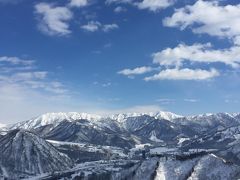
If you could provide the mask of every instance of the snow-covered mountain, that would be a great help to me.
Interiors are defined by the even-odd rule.
[[[152,113],[153,112],[145,113],[126,113],[110,115],[101,116],[99,115],[85,113],[71,112],[66,112],[68,113],[63,112],[55,113],[47,113],[23,122],[17,123],[11,126],[10,129],[22,128],[25,129],[34,129],[43,126],[51,124],[54,128],[55,127],[61,122],[64,120],[70,121],[71,122],[76,120],[85,119],[91,121],[96,121],[104,119],[114,120],[120,122],[125,121],[127,118],[132,117],[137,117],[141,116],[146,115],[153,117],[157,119],[162,119],[171,120],[173,119],[183,117],[170,112],[166,112],[160,111],[162,112],[158,112]]]
[[[1,131],[0,136],[0,155],[0,176],[9,177],[27,177],[46,172],[46,177],[58,179],[62,177],[69,179],[74,175],[74,177],[114,179],[121,177],[130,177],[133,179],[160,179],[219,179],[221,180],[239,178],[240,160],[240,113],[231,114],[227,113],[207,114],[192,116],[181,116],[168,112],[146,113],[126,113],[103,116],[71,112],[69,113],[48,113],[24,122],[18,123],[8,127]],[[76,163],[82,163],[86,161],[93,161],[110,159],[117,158],[124,162],[124,167],[119,164],[117,169],[109,162],[102,166],[102,162],[98,161],[99,167],[93,163],[87,163],[79,165],[68,171],[67,169],[73,165],[73,161]],[[124,159],[132,160],[141,158],[142,149],[149,150],[149,156],[159,156],[143,161],[136,161],[130,163]],[[86,164],[89,168],[86,173],[84,168]],[[62,171],[54,174],[53,171]],[[160,157],[165,157],[164,162]],[[226,172],[224,175],[219,170]]]
[[[188,116],[184,117],[170,112],[165,112],[150,113],[127,113],[104,116],[94,115],[83,113],[69,112],[71,113],[48,113],[24,122],[18,123],[10,127],[10,129],[15,129],[20,128],[32,130],[41,136],[48,139],[60,141],[80,142],[103,145],[110,145],[114,142],[114,145],[124,147],[124,144],[129,147],[135,144],[148,143],[168,144],[177,143],[183,139],[188,139],[203,134],[216,131],[230,127],[240,125],[240,117],[238,113],[232,114],[227,113],[207,114],[192,116]],[[116,137],[120,143],[116,144],[115,141]]]
[[[25,177],[32,176],[43,173],[65,170],[73,166],[73,162],[64,154],[61,153],[49,143],[44,140],[45,139],[40,138],[36,135],[28,131],[22,130],[13,130],[4,136],[0,138],[0,173],[3,177],[13,179],[17,179],[21,177]]]
[[[168,120],[170,121],[174,119],[183,117],[183,116],[175,114],[171,112],[164,111],[160,111],[158,112],[154,112],[138,113],[123,113],[110,115],[108,116],[110,119],[117,120],[119,122],[121,122],[131,117],[137,117],[146,115],[149,116],[153,117],[157,119],[163,119]]]
[[[44,138],[52,140],[63,141],[73,142],[80,143],[88,143],[98,145],[105,145],[123,147],[127,147],[129,148],[134,146],[134,141],[129,134],[122,131],[118,131],[116,132],[113,130],[108,128],[102,127],[97,124],[95,124],[90,121],[82,119],[78,120],[76,120],[71,122],[69,121],[62,121],[60,124],[44,135]]]
[[[108,118],[102,118],[95,120],[82,119],[70,120],[63,120],[56,125],[49,124],[32,129],[31,130],[35,132],[41,136],[47,139],[59,141],[66,141],[78,143],[87,143],[99,145],[109,145],[121,147],[132,147],[137,144],[148,143],[162,143],[164,144],[169,143],[178,142],[177,137],[189,137],[198,134],[190,128],[186,126],[175,123],[168,120],[163,119],[159,119],[155,117],[144,114],[140,116],[124,116],[124,118],[120,120]]]
[[[160,161],[159,164],[158,168],[156,170],[156,175],[155,180],[181,180],[185,179],[190,180],[230,180],[237,179],[237,177],[239,177],[240,170],[239,166],[230,163],[226,163],[225,159],[219,157],[213,154],[209,154],[209,155],[194,158],[183,161],[175,160],[164,161]]]
[[[58,112],[60,113],[47,113],[23,122],[17,123],[11,126],[10,128],[13,129],[21,128],[26,129],[34,129],[43,126],[51,124],[54,127],[64,120],[72,121],[81,119],[96,120],[100,119],[101,117],[97,115],[88,114],[86,113],[68,112],[67,113],[63,112]]]
[[[201,133],[204,132],[206,132],[210,130],[212,131],[219,130],[229,127],[233,126],[240,125],[240,119],[238,114],[220,113],[213,114],[211,113],[207,113],[209,114],[204,114],[193,116],[188,116],[180,118],[173,119],[173,122],[183,125],[189,126],[193,128],[195,130]]]

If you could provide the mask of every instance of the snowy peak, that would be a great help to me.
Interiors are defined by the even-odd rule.
[[[152,115],[158,119],[162,119],[169,120],[170,121],[174,119],[183,117],[183,116],[175,114],[171,112],[167,112],[161,111],[156,113],[154,115]]]
[[[18,123],[12,126],[11,129],[21,128],[24,129],[34,129],[43,126],[51,124],[55,127],[56,126],[64,120],[73,121],[81,119],[95,120],[99,120],[101,117],[97,115],[94,115],[85,113],[69,112],[67,113],[61,112],[57,113],[47,113],[27,121]]]
[[[19,128],[24,129],[35,129],[44,126],[49,125],[53,125],[53,128],[60,124],[62,121],[66,120],[71,122],[77,120],[84,119],[97,123],[98,120],[106,119],[118,121],[116,122],[122,122],[128,118],[133,117],[137,117],[147,115],[155,118],[156,119],[162,119],[171,120],[176,118],[183,117],[170,112],[166,112],[160,111],[162,112],[158,112],[152,113],[154,112],[144,113],[128,113],[116,114],[105,116],[96,115],[92,114],[74,112],[70,112],[64,113],[65,112],[53,113],[47,113],[27,121],[22,122],[15,124],[9,128],[11,129],[15,129]]]
[[[121,122],[125,120],[130,117],[137,117],[146,115],[149,116],[153,117],[157,119],[163,119],[172,121],[171,120],[173,119],[183,117],[181,116],[170,112],[160,111],[158,112],[152,112],[140,113],[134,112],[136,113],[123,113],[111,115],[109,117],[114,120],[118,120],[116,121]]]

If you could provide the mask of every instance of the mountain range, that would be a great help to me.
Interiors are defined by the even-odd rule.
[[[178,179],[208,179],[236,179],[240,177],[240,113],[235,113],[231,114],[227,113],[205,114],[193,116],[183,116],[168,112],[144,113],[134,113],[118,114],[103,116],[72,112],[66,113],[48,113],[26,121],[5,126],[0,126],[0,147],[4,147],[0,150],[0,177],[20,179],[37,176],[40,178],[58,178],[62,177],[72,179],[73,175],[76,179],[80,178],[88,178],[123,179],[127,177],[134,179],[144,178],[143,174],[137,174],[137,172],[143,173],[146,163],[152,164],[152,173],[149,172],[147,179],[176,179],[176,174],[178,169],[182,169],[182,173]],[[228,172],[226,176],[218,176],[218,172],[210,176],[207,168],[213,168],[214,163],[215,173],[219,167]],[[99,163],[92,164],[89,169],[85,170],[82,166],[88,164],[94,161]],[[149,159],[143,160],[141,154],[145,150]],[[174,165],[175,170],[171,172],[165,169]],[[116,162],[117,170],[113,168],[112,161]],[[107,160],[107,164],[102,165],[101,160]]]

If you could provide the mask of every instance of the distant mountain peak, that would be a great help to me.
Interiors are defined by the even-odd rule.
[[[73,121],[79,119],[97,120],[101,118],[101,116],[86,113],[70,112],[60,112],[54,113],[56,112],[52,112],[50,113],[46,113],[39,116],[35,118],[30,119],[30,120],[14,124],[12,127],[12,129],[20,128],[27,129],[31,129],[36,128],[47,125],[51,124],[55,126],[56,126],[61,122],[64,120]]]
[[[129,113],[124,113],[114,114],[109,116],[110,118],[115,120],[120,121],[120,122],[129,117],[136,117],[145,115],[153,117],[157,119],[162,119],[171,120],[177,118],[182,117],[182,116],[175,114],[171,112],[163,111],[159,111],[157,112],[145,112],[141,113],[137,112]]]
[[[55,127],[64,120],[71,121],[69,122],[81,119],[86,119],[90,121],[97,121],[102,119],[106,119],[115,120],[119,122],[121,122],[130,117],[136,117],[146,115],[153,117],[157,119],[162,119],[171,120],[176,118],[183,117],[170,112],[158,111],[160,112],[156,112],[136,113],[138,112],[132,113],[122,113],[110,115],[101,116],[99,115],[85,113],[71,112],[58,112],[56,113],[54,112],[43,114],[35,118],[30,119],[30,120],[14,124],[10,129],[22,128],[25,129],[33,129],[47,125],[52,124],[54,128]]]

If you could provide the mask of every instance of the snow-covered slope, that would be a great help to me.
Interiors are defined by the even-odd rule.
[[[116,132],[113,130],[103,127],[97,125],[99,124],[95,124],[90,121],[81,119],[83,120],[76,120],[72,122],[67,121],[63,121],[57,126],[51,130],[51,131],[44,135],[45,138],[51,140],[64,141],[80,143],[88,143],[98,145],[108,145],[120,147],[132,147],[134,146],[134,142],[132,138],[127,133],[120,131]]]
[[[189,180],[201,179],[210,180],[229,180],[238,179],[239,177],[240,170],[240,166],[239,166],[232,164],[225,163],[225,160],[218,157],[212,154],[211,155],[205,156],[199,160],[196,166],[195,166],[191,175],[189,178]]]
[[[0,137],[6,134],[7,132],[7,125],[5,124],[1,124],[0,122]]]
[[[1,124],[0,122],[0,129],[3,128],[4,128],[8,125],[5,124]]]
[[[7,129],[7,125],[5,124],[1,124],[0,122],[0,131],[5,131]]]
[[[225,163],[225,160],[216,156],[212,154],[204,156],[183,161],[172,160],[166,161],[159,161],[159,165],[156,171],[156,175],[155,180],[180,180],[184,179],[191,180],[230,180],[237,179],[239,178],[240,168],[239,166],[232,164]]]
[[[3,175],[5,177],[15,179],[22,177],[35,176],[33,175],[49,172],[60,171],[65,170],[69,168],[73,165],[72,161],[65,155],[61,153],[54,147],[51,144],[40,138],[36,135],[30,132],[23,130],[13,130],[4,136],[0,138],[0,175]]]

